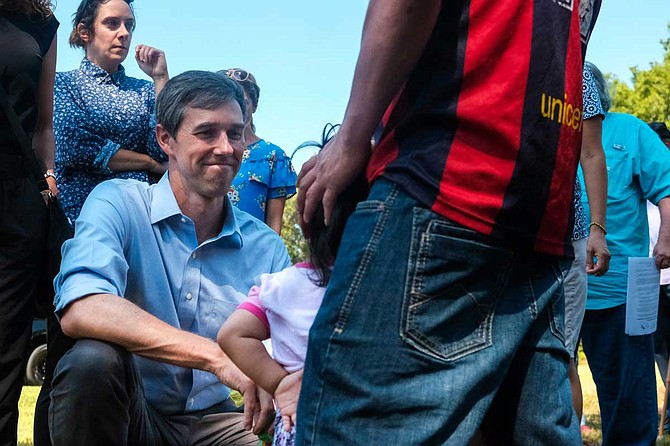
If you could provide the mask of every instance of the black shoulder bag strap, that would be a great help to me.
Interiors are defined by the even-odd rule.
[[[48,184],[45,179],[43,170],[37,158],[27,134],[21,125],[14,109],[10,106],[8,97],[3,86],[0,83],[0,104],[5,115],[11,126],[17,141],[21,147],[26,165],[34,179],[39,191],[49,190]]]

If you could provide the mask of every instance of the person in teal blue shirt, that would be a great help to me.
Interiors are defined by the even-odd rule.
[[[629,114],[608,112],[611,102],[602,73],[593,65],[589,64],[601,97],[606,114],[602,137],[608,172],[608,195],[606,225],[606,240],[611,253],[609,271],[603,276],[589,276],[586,312],[582,327],[582,342],[597,389],[602,421],[603,445],[654,445],[657,427],[657,409],[653,342],[652,335],[632,336],[625,335],[625,308],[627,291],[628,257],[648,257],[649,242],[646,200],[658,205],[661,215],[661,233],[654,252],[658,269],[670,267],[670,153],[652,129],[643,121]],[[585,212],[589,214],[588,201],[583,201]],[[579,178],[583,185],[583,175],[580,171]]]
[[[86,200],[76,224],[75,237],[64,244],[61,270],[55,281],[56,296],[55,307],[65,334],[79,340],[60,360],[54,378],[49,420],[54,445],[185,444],[214,444],[257,445],[258,438],[245,430],[259,434],[273,421],[274,411],[270,397],[239,371],[214,341],[221,325],[245,297],[259,274],[277,272],[291,265],[284,243],[269,227],[231,205],[227,193],[242,159],[245,104],[242,89],[233,81],[214,73],[189,71],[170,80],[156,99],[157,140],[169,158],[168,171],[156,185],[130,179],[115,179],[99,184]],[[232,389],[245,395],[245,414],[237,413],[229,397]]]

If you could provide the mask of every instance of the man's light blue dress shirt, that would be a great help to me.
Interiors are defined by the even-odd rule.
[[[90,294],[107,293],[122,296],[170,325],[214,340],[221,325],[245,298],[256,277],[263,273],[277,272],[289,266],[290,262],[284,243],[270,228],[254,218],[232,206],[226,197],[226,218],[219,236],[198,244],[193,222],[180,211],[166,174],[157,184],[151,185],[135,180],[109,180],[98,185],[89,196],[76,223],[76,236],[64,244],[61,271],[55,280],[57,313],[74,301]],[[136,356],[147,400],[162,414],[182,414],[208,408],[227,399],[230,391],[211,373],[161,363]]]

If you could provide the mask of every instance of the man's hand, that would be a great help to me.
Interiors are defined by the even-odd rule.
[[[298,178],[298,197],[297,206],[303,231],[307,231],[306,224],[310,221],[319,202],[323,202],[325,223],[329,222],[332,210],[338,197],[354,180],[364,170],[371,153],[370,140],[364,141],[347,141],[342,129],[322,150],[303,165]]]
[[[243,425],[245,430],[251,430],[255,435],[259,435],[267,431],[269,427],[273,424],[275,413],[272,397],[248,378],[240,384],[239,392],[244,396],[244,414]]]
[[[303,371],[302,369],[293,373],[286,375],[280,382],[275,391],[275,401],[280,411],[284,428],[286,431],[290,431],[292,425],[296,424],[297,405],[303,376]]]
[[[670,240],[667,240],[667,238],[661,238],[660,235],[658,241],[656,244],[653,251],[653,255],[656,261],[656,265],[658,269],[665,269],[670,267]]]
[[[153,83],[164,85],[169,78],[166,57],[163,51],[159,49],[145,45],[140,44],[135,47],[135,58],[141,70],[155,81]]]
[[[215,369],[214,372],[221,382],[230,388],[238,390],[244,397],[244,410],[243,427],[247,430],[251,430],[254,434],[259,435],[267,430],[273,424],[275,412],[272,397],[266,392],[259,387],[245,375],[233,364],[228,360],[223,362],[221,367]]]
[[[599,228],[594,228],[587,240],[586,265],[586,273],[596,276],[601,276],[608,271],[611,256],[607,246],[605,235]],[[597,260],[596,264],[593,260],[594,256]]]

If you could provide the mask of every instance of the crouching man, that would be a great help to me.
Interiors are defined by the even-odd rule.
[[[56,280],[56,308],[64,333],[79,340],[59,362],[54,378],[50,416],[51,435],[54,445],[256,445],[257,435],[270,425],[273,418],[272,401],[233,365],[213,340],[222,324],[253,285],[254,276],[281,270],[290,264],[285,245],[269,227],[231,206],[226,193],[239,168],[244,147],[244,117],[246,112],[243,92],[235,82],[214,73],[190,71],[171,79],[156,100],[157,140],[169,158],[169,170],[155,186],[132,180],[113,180],[102,183],[90,194],[76,223],[76,236],[64,245],[62,268]],[[244,414],[238,412],[229,397],[232,388],[246,396]]]

